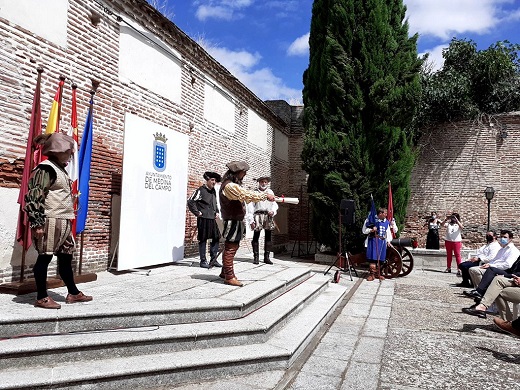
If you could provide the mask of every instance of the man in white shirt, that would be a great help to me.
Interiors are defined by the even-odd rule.
[[[501,230],[498,242],[501,247],[494,258],[488,262],[478,267],[469,268],[469,275],[474,286],[478,286],[486,269],[492,267],[503,270],[510,268],[519,256],[520,252],[515,246],[512,241],[513,237],[513,233],[508,230]]]
[[[459,264],[458,267],[460,269],[462,278],[462,282],[456,285],[458,287],[471,287],[469,270],[473,267],[476,267],[484,263],[487,263],[496,257],[497,254],[501,247],[496,238],[496,234],[492,231],[488,231],[486,234],[486,238],[487,244],[477,249],[476,253],[472,256],[466,261]]]
[[[274,219],[278,209],[278,203],[265,200],[263,201],[248,203],[246,207],[246,222],[254,232],[252,241],[253,253],[254,256],[253,261],[254,264],[259,264],[259,242],[260,232],[264,229],[264,263],[269,264],[273,264],[270,258],[270,252],[272,248],[272,231],[275,228]],[[257,191],[261,193],[263,192],[274,195],[273,191],[267,187],[271,180],[269,176],[263,176],[257,179],[258,185]]]

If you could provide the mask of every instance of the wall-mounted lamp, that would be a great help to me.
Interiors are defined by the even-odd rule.
[[[90,16],[90,20],[93,26],[98,26],[101,20],[101,15],[98,13],[94,11],[92,11]]]

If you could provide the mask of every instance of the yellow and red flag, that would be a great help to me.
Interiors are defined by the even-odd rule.
[[[70,136],[74,139],[73,153],[72,157],[67,166],[66,169],[72,184],[71,183],[72,194],[74,201],[74,207],[75,215],[77,215],[78,203],[78,190],[79,186],[78,182],[79,178],[78,144],[78,131],[77,108],[77,102],[76,93],[77,85],[73,83],[72,88],[71,120],[71,125],[67,133]],[[75,237],[76,234],[76,219],[74,219],[72,232]]]
[[[59,131],[59,123],[61,110],[62,90],[64,83],[65,78],[60,76],[60,81],[53,101],[48,120],[46,129],[44,134],[50,134]]]

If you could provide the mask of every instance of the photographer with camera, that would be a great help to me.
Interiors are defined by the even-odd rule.
[[[452,257],[454,253],[456,261],[458,267],[461,262],[462,234],[463,225],[460,220],[460,215],[455,212],[448,215],[444,221],[444,225],[446,228],[445,245],[447,256],[447,267],[444,273],[451,273]],[[461,276],[460,268],[457,270],[457,276]]]

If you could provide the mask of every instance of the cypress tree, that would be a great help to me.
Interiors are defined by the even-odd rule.
[[[406,8],[401,0],[314,0],[309,41],[310,55],[309,67],[304,74],[304,146],[302,154],[303,167],[309,175],[308,190],[313,212],[313,234],[318,242],[334,248],[338,246],[338,215],[341,199],[354,199],[356,206],[356,233],[369,210],[370,194],[373,194],[376,204],[386,207],[388,180],[392,182],[395,215],[398,222],[403,220],[410,192],[409,180],[415,159],[413,145],[415,133],[413,124],[420,98],[420,69],[423,61],[417,57],[416,36],[409,37],[405,16]]]

